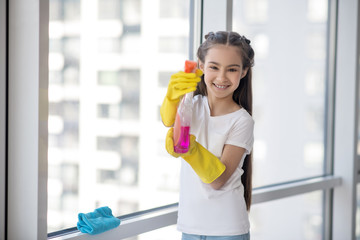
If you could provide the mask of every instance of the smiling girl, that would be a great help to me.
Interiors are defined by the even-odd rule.
[[[169,129],[166,140],[166,149],[173,157],[183,157],[181,168],[180,195],[178,214],[178,228],[183,234],[181,239],[207,239],[216,240],[221,239],[250,240],[248,212],[251,204],[251,192],[252,162],[251,153],[254,140],[253,134],[254,124],[252,117],[252,68],[254,61],[254,53],[249,40],[235,32],[222,32],[211,32],[205,36],[205,40],[199,48],[197,54],[201,71],[194,73],[185,73],[181,72],[173,75],[168,86],[168,91],[161,108],[161,116],[165,126],[172,126],[175,117],[174,112],[181,95],[195,90],[193,113],[191,127],[190,150],[184,154],[178,154],[173,152],[173,128]]]

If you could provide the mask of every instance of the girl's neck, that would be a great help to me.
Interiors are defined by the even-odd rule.
[[[228,114],[236,111],[242,108],[240,106],[234,102],[232,98],[219,99],[217,98],[215,99],[211,98],[210,99],[208,95],[208,101],[210,112],[210,116],[219,116]]]

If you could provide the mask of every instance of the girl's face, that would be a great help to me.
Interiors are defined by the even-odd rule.
[[[209,49],[205,58],[205,63],[200,62],[200,68],[204,73],[204,78],[207,89],[208,97],[211,99],[225,99],[227,100],[232,99],[233,92],[236,90],[239,85],[240,81],[247,73],[247,69],[243,69],[243,66],[241,56],[237,47],[218,44]]]

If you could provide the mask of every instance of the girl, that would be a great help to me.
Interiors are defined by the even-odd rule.
[[[205,36],[205,40],[198,49],[197,56],[200,70],[195,73],[186,73],[180,72],[172,76],[168,88],[167,94],[161,107],[161,116],[165,126],[173,126],[176,110],[181,95],[195,90],[193,113],[189,151],[184,154],[175,153],[173,149],[173,127],[169,130],[166,139],[166,150],[175,157],[181,157],[185,160],[181,164],[180,196],[178,214],[178,229],[183,232],[182,240],[193,239],[237,239],[241,240],[250,239],[248,212],[250,210],[252,185],[251,180],[252,171],[251,154],[254,139],[253,134],[254,122],[252,118],[252,68],[254,61],[254,53],[249,40],[235,32],[211,32]]]

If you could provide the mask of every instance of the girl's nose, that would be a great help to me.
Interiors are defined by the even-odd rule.
[[[219,71],[218,75],[217,76],[217,80],[220,81],[224,81],[226,79],[226,75],[225,71]]]

